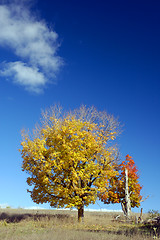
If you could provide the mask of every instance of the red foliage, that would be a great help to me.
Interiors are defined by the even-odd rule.
[[[140,202],[142,198],[142,196],[140,194],[142,187],[139,183],[139,179],[138,170],[136,166],[134,161],[131,156],[127,155],[125,161],[123,161],[119,164],[117,164],[116,168],[117,174],[109,180],[109,187],[106,193],[101,196],[100,195],[101,202],[102,200],[105,204],[114,203],[124,203],[125,205],[125,168],[129,169],[128,170],[128,184],[130,196],[131,207],[138,207],[140,206]]]

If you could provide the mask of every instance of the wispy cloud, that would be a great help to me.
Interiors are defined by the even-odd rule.
[[[11,63],[5,64],[5,69],[2,71],[1,72],[2,75],[7,77],[11,77],[14,83],[18,84],[25,87],[26,90],[31,91],[36,93],[40,93],[47,82],[47,80],[45,77],[43,72],[40,72],[38,68],[33,66],[29,66],[26,64],[22,62],[13,62]]]
[[[6,203],[0,203],[0,208],[7,208],[9,205]]]
[[[13,3],[3,4],[0,5],[0,46],[9,48],[18,58],[19,56],[19,61],[6,63],[8,62],[3,63],[3,68],[1,71],[1,75],[12,78],[15,83],[24,86],[26,90],[38,93],[41,92],[48,82],[55,79],[57,72],[62,64],[62,59],[57,55],[57,51],[59,46],[57,33],[48,27],[45,21],[39,20],[33,14],[29,8],[27,8],[23,1],[19,4],[16,3],[17,1]]]
[[[37,210],[45,209],[45,208],[37,206],[31,206],[29,207],[24,207],[24,209]]]

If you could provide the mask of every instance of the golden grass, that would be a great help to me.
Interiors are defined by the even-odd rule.
[[[0,240],[41,240],[45,239],[50,240],[89,240],[104,240],[108,239],[115,240],[124,240],[131,239],[135,240],[144,239],[153,239],[153,232],[147,230],[141,225],[136,225],[132,223],[126,223],[121,215],[122,222],[114,221],[114,218],[120,213],[89,212],[85,212],[85,220],[82,224],[77,222],[77,211],[61,210],[34,210],[12,209],[0,209]]]

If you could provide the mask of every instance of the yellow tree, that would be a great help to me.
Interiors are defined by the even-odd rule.
[[[109,179],[114,172],[113,167],[113,163],[117,156],[117,150],[115,146],[113,146],[113,141],[119,133],[119,123],[113,116],[109,115],[105,112],[98,112],[94,107],[88,108],[84,106],[80,107],[80,109],[64,114],[59,107],[54,106],[42,113],[42,117],[41,124],[34,129],[31,135],[23,131],[21,144],[22,146],[21,152],[23,160],[22,170],[27,172],[29,176],[27,180],[28,185],[33,187],[27,192],[30,192],[32,200],[36,203],[49,203],[50,206],[58,208],[63,207],[70,208],[74,207],[78,209],[78,219],[80,222],[84,215],[84,206],[88,206],[90,203],[94,204],[97,198],[97,194],[102,194],[106,189],[107,184],[106,177],[106,172]]]

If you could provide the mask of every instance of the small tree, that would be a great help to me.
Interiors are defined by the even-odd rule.
[[[58,208],[63,207],[69,208],[76,207],[78,210],[78,220],[80,221],[84,215],[84,206],[87,206],[91,203],[95,203],[98,194],[102,194],[107,189],[106,174],[110,175],[113,171],[113,163],[117,156],[117,149],[111,144],[118,134],[119,132],[119,124],[116,119],[104,112],[98,112],[94,107],[88,108],[83,106],[78,110],[64,114],[62,113],[60,108],[54,107],[47,111],[43,112],[42,117],[41,125],[35,128],[31,136],[24,132],[22,133],[23,141],[21,142],[22,148],[21,152],[23,160],[22,170],[27,172],[31,176],[26,179],[29,186],[33,186],[33,189],[29,190],[32,200],[36,203],[49,203],[50,206]]]
[[[137,168],[134,161],[131,156],[127,155],[125,161],[122,161],[122,163],[118,164],[115,168],[117,171],[115,175],[109,181],[109,186],[107,189],[106,193],[101,195],[100,197],[102,201],[106,204],[115,203],[121,203],[122,209],[124,213],[124,215],[128,217],[130,209],[128,209],[128,206],[133,207],[139,207],[142,199],[140,192],[142,188],[142,187],[139,183],[138,169]],[[128,185],[128,189],[126,189],[127,184]],[[127,200],[128,196],[130,198]],[[107,180],[108,182],[108,177]]]

